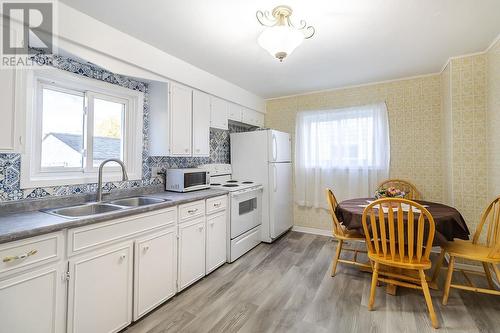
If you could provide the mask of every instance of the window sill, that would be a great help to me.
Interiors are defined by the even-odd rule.
[[[98,182],[98,175],[97,174],[75,175],[55,175],[51,174],[47,175],[34,175],[26,179],[21,179],[21,189],[25,189],[43,187],[48,187],[72,185],[90,184],[94,184]],[[110,182],[115,182],[122,181],[122,174],[119,170],[118,172],[105,172],[103,175],[103,183]],[[142,175],[137,173],[129,173],[128,175],[129,181],[137,180],[141,180]]]

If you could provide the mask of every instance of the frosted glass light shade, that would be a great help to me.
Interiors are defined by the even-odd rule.
[[[273,56],[277,58],[281,61],[287,56],[291,54],[302,42],[304,39],[304,34],[296,29],[286,25],[279,25],[267,28],[261,33],[258,39],[259,45],[266,50]]]

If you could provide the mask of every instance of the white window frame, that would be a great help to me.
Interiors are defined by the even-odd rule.
[[[84,94],[88,107],[94,103],[87,103],[89,99],[104,97],[107,100],[113,100],[125,104],[122,145],[124,161],[130,181],[142,179],[143,114],[144,93],[93,79],[54,68],[44,68],[29,71],[26,78],[26,145],[21,160],[21,188],[30,188],[93,183],[97,182],[97,174],[98,168],[93,166],[93,148],[91,144],[92,126],[84,131],[84,145],[85,151],[83,168],[72,169],[68,168],[61,169],[51,168],[45,170],[41,168],[42,102],[41,96],[44,85],[52,89],[58,89],[62,91],[76,92]],[[104,181],[120,181],[122,176],[120,168],[109,166],[105,168]],[[88,119],[88,115],[93,115],[92,109],[87,111],[87,124],[93,124],[93,119]]]

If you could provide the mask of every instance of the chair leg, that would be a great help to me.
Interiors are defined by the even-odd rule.
[[[368,310],[372,311],[375,298],[376,289],[377,285],[378,277],[379,263],[375,261],[374,268],[372,275],[372,279],[370,293],[369,301],[368,306]]]
[[[446,305],[448,300],[451,282],[453,273],[455,258],[454,256],[450,256],[450,260],[445,284],[444,289],[442,304],[445,305]]]
[[[496,278],[497,278],[497,282],[499,282],[500,284],[500,270],[497,265],[496,263],[493,263],[491,264],[495,272]]]
[[[494,283],[493,282],[491,273],[487,262],[482,262],[483,267],[485,272],[486,278],[488,282],[490,289],[495,289]]]
[[[343,240],[339,240],[337,247],[335,256],[333,259],[332,263],[332,267],[331,276],[334,277],[336,273],[337,263],[338,265],[338,260],[340,256],[343,244]]]
[[[436,283],[439,276],[443,261],[446,253],[444,249],[442,248],[432,276],[431,283],[431,284],[435,284]]]
[[[426,301],[432,325],[435,328],[439,328],[439,324],[434,309],[428,285],[427,283],[425,274],[423,270],[419,270],[420,277],[421,281],[422,290]]]

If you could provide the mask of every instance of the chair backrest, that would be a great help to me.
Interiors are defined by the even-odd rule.
[[[500,196],[491,202],[482,214],[480,222],[475,231],[472,242],[475,244],[478,244],[482,242],[481,237],[482,232],[485,227],[487,228],[486,237],[484,240],[484,245],[491,248],[490,257],[496,258],[500,258]]]
[[[408,181],[400,179],[389,179],[384,181],[378,186],[377,190],[383,188],[394,187],[405,192],[405,199],[414,200],[421,200],[421,195],[415,185]]]
[[[364,209],[362,217],[362,222],[367,244],[368,252],[373,254],[382,255],[387,259],[391,259],[396,262],[406,262],[419,263],[424,259],[428,260],[430,255],[435,231],[435,225],[433,217],[426,208],[419,204],[410,200],[399,198],[382,198],[371,203]],[[387,212],[388,213],[384,213],[384,206]]]
[[[326,190],[326,194],[329,210],[332,217],[333,223],[333,235],[336,236],[345,236],[345,234],[341,224],[340,223],[336,215],[336,211],[338,204],[337,200],[331,189],[327,188]]]

